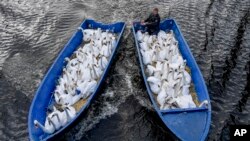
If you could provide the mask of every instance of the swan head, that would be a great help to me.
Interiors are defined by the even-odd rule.
[[[83,34],[86,35],[87,35],[87,33],[84,29]]]
[[[173,70],[170,66],[169,71],[170,74],[171,72],[172,74]]]
[[[182,65],[183,67],[184,70],[187,63],[187,61],[185,60],[184,60]]]
[[[173,30],[170,30],[170,34],[173,36],[174,33]]]
[[[54,123],[51,119],[50,117],[47,117],[49,124],[52,124],[55,129],[55,124]]]
[[[63,68],[63,72],[65,73],[66,72],[66,68]]]
[[[209,103],[208,101],[209,100],[205,100],[198,106],[201,107],[202,107],[204,104],[207,108]]]
[[[157,36],[156,35],[152,35],[152,39],[154,39],[155,40]]]
[[[62,101],[62,97],[59,97],[58,102],[61,103]]]
[[[69,57],[66,57],[65,60],[67,62],[71,61],[70,60]]]
[[[76,74],[79,74],[80,73],[80,69],[77,69],[76,72]],[[79,63],[78,66],[79,68]]]
[[[178,42],[177,41],[173,41],[173,45],[178,46]]]
[[[182,90],[183,86],[184,85],[180,85],[180,90]]]
[[[64,105],[63,107],[62,105],[63,110],[67,112],[69,111],[73,111],[72,110],[73,107],[68,105]]]
[[[159,44],[158,43],[154,46],[156,46],[156,48],[160,49],[161,48]]]
[[[65,87],[67,87],[67,84],[65,83],[62,85]]]
[[[69,103],[68,102],[64,102],[61,96],[58,101],[59,104],[64,105],[69,105]]]
[[[60,95],[58,91],[56,91],[55,94],[58,98]]]
[[[54,105],[53,107],[53,111],[57,111],[57,109]]]
[[[66,112],[66,110],[70,110],[68,106],[63,106],[63,108]]]
[[[91,40],[90,44],[93,46],[95,43],[95,41],[93,40]]]
[[[34,120],[34,125],[37,129],[39,126],[38,125],[38,121],[36,120]]]
[[[68,91],[66,90],[63,91],[65,92],[63,93],[68,94]]]

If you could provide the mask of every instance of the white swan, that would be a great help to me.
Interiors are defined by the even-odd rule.
[[[192,99],[191,95],[182,95],[184,96],[180,96],[176,98],[175,99],[175,100],[177,103],[180,109],[181,108],[195,108],[196,106]]]
[[[183,58],[179,55],[173,55],[171,59],[171,64],[172,68],[177,69],[179,69],[184,63],[184,62]]]
[[[45,123],[45,125],[44,126],[36,120],[34,120],[34,124],[36,127],[40,127],[43,131],[44,132],[49,134],[53,134],[51,133],[55,132],[56,128],[55,130],[55,126],[51,120],[47,117]]]
[[[152,64],[153,56],[153,52],[154,54],[153,50],[148,50],[146,51],[140,50],[143,58],[143,61],[144,65],[151,64]]]
[[[161,79],[163,80],[167,80],[168,79],[169,71],[169,62],[167,61],[165,61],[163,65],[163,71]]]
[[[106,31],[101,33],[101,37],[103,41],[104,40],[108,37],[108,31],[106,29]]]
[[[62,126],[60,116],[61,112],[59,111],[53,106],[53,112],[48,115],[48,118],[51,119],[52,122],[54,123],[56,131],[58,129]]]
[[[191,77],[189,73],[185,70],[183,70],[183,74],[185,82],[184,80],[184,84],[186,85],[189,85],[191,82]]]
[[[71,60],[67,57],[63,60],[65,60],[65,62],[69,62]]]
[[[171,84],[167,87],[167,94],[173,98],[177,97],[176,96],[176,93],[175,92],[177,91],[176,87],[177,89],[176,84],[177,83],[173,84],[175,85]]]
[[[84,29],[83,31],[82,29],[83,35],[83,40],[86,41],[90,41],[92,37],[94,32],[92,31],[94,30],[88,29]]]
[[[107,45],[103,45],[100,53],[101,54],[106,57],[109,57],[110,55],[109,46]]]
[[[65,110],[67,120],[68,122],[72,120],[76,115],[76,111],[75,108],[74,108],[71,106],[68,106],[64,107],[64,112]]]
[[[148,50],[148,46],[146,42],[141,42],[140,44],[140,48],[144,51]]]
[[[178,74],[177,70],[173,70],[172,68],[169,68],[168,79],[167,77],[168,82],[174,85],[178,82],[177,81],[178,77],[177,78]]]
[[[95,45],[94,47],[93,45],[93,53],[96,58],[100,53],[100,52],[99,48]]]
[[[161,80],[155,77],[151,76],[147,78],[147,81],[152,83],[157,84],[161,82]]]
[[[165,88],[162,88],[157,97],[157,101],[160,105],[160,109],[163,109],[165,104],[166,98],[167,96]]]
[[[90,65],[91,77],[91,78],[97,80],[99,78],[94,68],[94,64],[93,63],[91,67]]]
[[[151,65],[147,65],[146,71],[150,77],[151,76],[152,76],[154,72],[156,72],[157,71],[155,67]]]
[[[76,116],[76,112],[74,108],[71,106],[63,106],[63,111],[61,112],[59,111],[58,113],[61,125],[62,126],[64,126],[69,122]]]
[[[117,41],[116,43],[116,38],[113,36],[111,40],[112,50],[115,46],[116,48]]]
[[[85,44],[82,50],[83,53],[87,53],[91,54],[93,51],[93,42],[92,42]]]
[[[153,42],[153,36],[149,36],[149,38],[148,38],[146,43],[148,44],[152,44]]]
[[[158,59],[159,61],[163,61],[167,60],[168,56],[168,48],[165,48],[161,49],[158,53]]]
[[[54,93],[54,96],[56,103],[61,104],[69,103],[68,102],[68,97],[72,95],[72,91],[68,86],[63,88],[64,89],[60,89],[60,85],[55,88],[57,88]]]
[[[84,65],[82,65],[80,66],[81,70],[80,70],[82,74],[82,76],[81,80],[86,81],[88,81],[92,79],[91,76],[91,70],[88,64],[88,67],[84,67]]]
[[[112,44],[109,43],[108,46],[108,50],[109,56],[106,57],[108,58],[112,53]]]
[[[149,38],[149,36],[147,32],[146,32],[143,37],[142,41],[145,42],[147,42]]]
[[[140,29],[139,31],[136,32],[138,33],[136,33],[138,41],[141,41],[143,39],[143,35]]]
[[[98,80],[101,76],[103,72],[101,69],[102,68],[97,65],[96,64],[93,68],[97,76],[97,78]]]
[[[190,85],[183,85],[181,89],[182,91],[182,95],[189,95],[190,93],[189,94],[189,89]]]
[[[100,64],[102,68],[103,71],[105,69],[108,64],[108,62],[107,58],[103,56],[101,59],[99,66]]]
[[[62,111],[58,111],[58,115],[60,120],[60,123],[62,127],[65,126],[68,122],[67,116],[65,111],[64,110],[61,112]]]
[[[96,38],[98,41],[101,37],[101,32],[102,34],[101,28],[98,28],[96,31]]]
[[[182,82],[180,77],[176,79],[178,80],[175,81],[177,81],[174,87],[175,93],[175,97],[180,97],[178,96],[183,95],[182,93],[184,89],[182,89],[186,87],[183,87],[182,83],[180,82]]]
[[[160,84],[149,83],[150,88],[151,90],[154,94],[158,94],[159,93],[161,89],[159,88],[161,87]]]
[[[56,103],[58,103],[59,105],[60,97],[60,93],[56,91],[54,94],[54,96]]]
[[[160,90],[161,86],[161,80],[155,77],[151,76],[152,77],[148,77],[147,80],[153,93],[156,94],[158,94],[159,93],[161,89]]]
[[[163,71],[163,66],[164,66],[162,62],[158,61],[156,63],[156,70],[159,71]]]
[[[58,99],[58,102],[56,103],[63,105],[70,105],[75,104],[73,102],[73,98],[74,96],[70,94],[61,94]]]
[[[167,81],[163,81],[162,86],[163,90],[164,88],[167,96],[167,97],[171,97],[174,98],[175,96],[175,87],[176,83],[172,83]]]
[[[88,96],[94,92],[97,85],[97,82],[95,81],[90,81],[87,85],[84,92],[83,93],[83,98],[87,98]]]
[[[157,61],[157,56],[155,52],[155,51],[152,50],[152,56],[151,54],[152,58],[152,62],[149,63],[152,64],[152,63]]]
[[[95,80],[91,80],[93,81],[86,81],[81,84],[76,88],[80,93],[82,98],[86,98],[92,93],[93,93],[96,87],[97,83]]]
[[[207,107],[209,103],[208,100],[205,100],[201,103],[200,103],[199,107],[203,107],[205,105]]]

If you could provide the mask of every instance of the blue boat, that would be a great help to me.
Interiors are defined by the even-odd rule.
[[[211,119],[211,106],[209,97],[205,83],[203,77],[197,64],[190,50],[188,45],[185,40],[175,20],[171,19],[166,19],[160,23],[160,30],[166,31],[173,30],[175,37],[178,41],[179,45],[179,50],[183,57],[183,58],[187,60],[187,65],[191,71],[191,77],[194,84],[198,99],[199,103],[207,99],[208,103],[206,106],[194,108],[176,109],[161,110],[157,105],[157,101],[155,99],[147,81],[147,79],[141,53],[140,52],[139,43],[137,39],[136,32],[139,30],[144,30],[145,26],[143,26],[138,22],[134,22],[132,28],[135,39],[136,46],[140,65],[141,70],[145,85],[146,85],[147,92],[154,107],[159,116],[167,128],[169,128],[172,132],[174,134],[181,140],[186,141],[200,141],[205,140],[209,131]]]
[[[103,30],[108,30],[114,33],[118,34],[118,37],[116,45],[108,61],[109,62],[102,75],[100,79],[94,92],[88,99],[83,107],[79,111],[74,119],[63,127],[52,134],[47,134],[43,132],[40,128],[36,128],[34,124],[35,119],[42,123],[45,123],[47,108],[53,103],[54,99],[53,96],[53,92],[56,86],[56,82],[61,75],[63,70],[63,68],[66,64],[64,60],[66,57],[70,57],[73,53],[79,46],[82,42],[83,36],[82,31],[78,29],[62,50],[48,71],[40,85],[35,95],[32,103],[30,107],[28,122],[29,136],[30,140],[34,141],[43,140],[51,140],[56,138],[63,133],[72,126],[87,109],[94,98],[98,93],[107,75],[112,62],[119,46],[120,40],[124,31],[125,27],[125,22],[119,22],[111,24],[106,24],[100,23],[90,19],[85,19],[81,25],[82,29],[95,29],[100,28]]]

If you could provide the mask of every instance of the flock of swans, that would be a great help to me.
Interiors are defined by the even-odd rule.
[[[54,92],[54,99],[57,105],[59,105],[63,108],[58,109],[54,106],[52,111],[47,115],[44,126],[36,120],[34,120],[35,126],[39,127],[46,133],[51,134],[65,125],[70,121],[76,116],[76,111],[73,105],[81,99],[85,99],[89,97],[95,90],[98,82],[108,64],[108,60],[116,44],[116,39],[115,34],[107,31],[102,31],[100,28],[96,29],[84,29],[80,28],[83,34],[84,46],[78,48],[74,53],[71,58],[64,58],[67,64],[63,70],[62,76],[59,78],[58,83]]]
[[[78,48],[73,54],[71,58],[65,58],[67,64],[63,69],[62,76],[59,78],[58,83],[54,92],[54,99],[57,105],[62,106],[59,110],[53,105],[53,110],[47,115],[44,126],[36,120],[34,120],[35,126],[39,127],[46,133],[51,134],[65,125],[75,117],[77,112],[73,105],[81,99],[87,99],[95,90],[98,82],[108,64],[108,60],[116,44],[116,35],[107,31],[102,31],[100,28],[96,29],[84,29],[80,28],[83,34],[84,46]],[[157,95],[157,100],[161,110],[175,108],[192,108],[196,106],[189,91],[191,81],[191,77],[186,68],[186,60],[183,59],[178,48],[178,41],[176,40],[172,30],[168,33],[161,31],[157,35],[149,35],[140,31],[137,32],[137,37],[140,43],[140,51],[142,55],[143,62],[146,67],[147,80],[152,92]]]
[[[152,92],[157,95],[156,99],[159,105],[161,110],[177,108],[192,108],[196,107],[196,106],[189,91],[190,86],[191,82],[191,78],[190,74],[186,71],[186,60],[184,60],[178,49],[178,42],[175,38],[172,30],[168,33],[161,30],[157,35],[148,35],[148,33],[143,33],[139,30],[137,33],[137,37],[139,42],[143,62],[146,68],[147,81],[149,85]]]

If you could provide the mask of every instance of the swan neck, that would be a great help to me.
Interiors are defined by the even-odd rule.
[[[68,121],[70,118],[67,107],[65,110],[67,118]]]
[[[55,113],[55,115],[57,118],[59,122],[61,122],[59,117],[58,113]]]
[[[56,127],[54,123],[51,119],[47,119],[49,120],[49,125],[51,123],[54,129],[56,129]]]
[[[37,124],[45,133],[47,131],[43,125],[38,121],[37,120]]]

